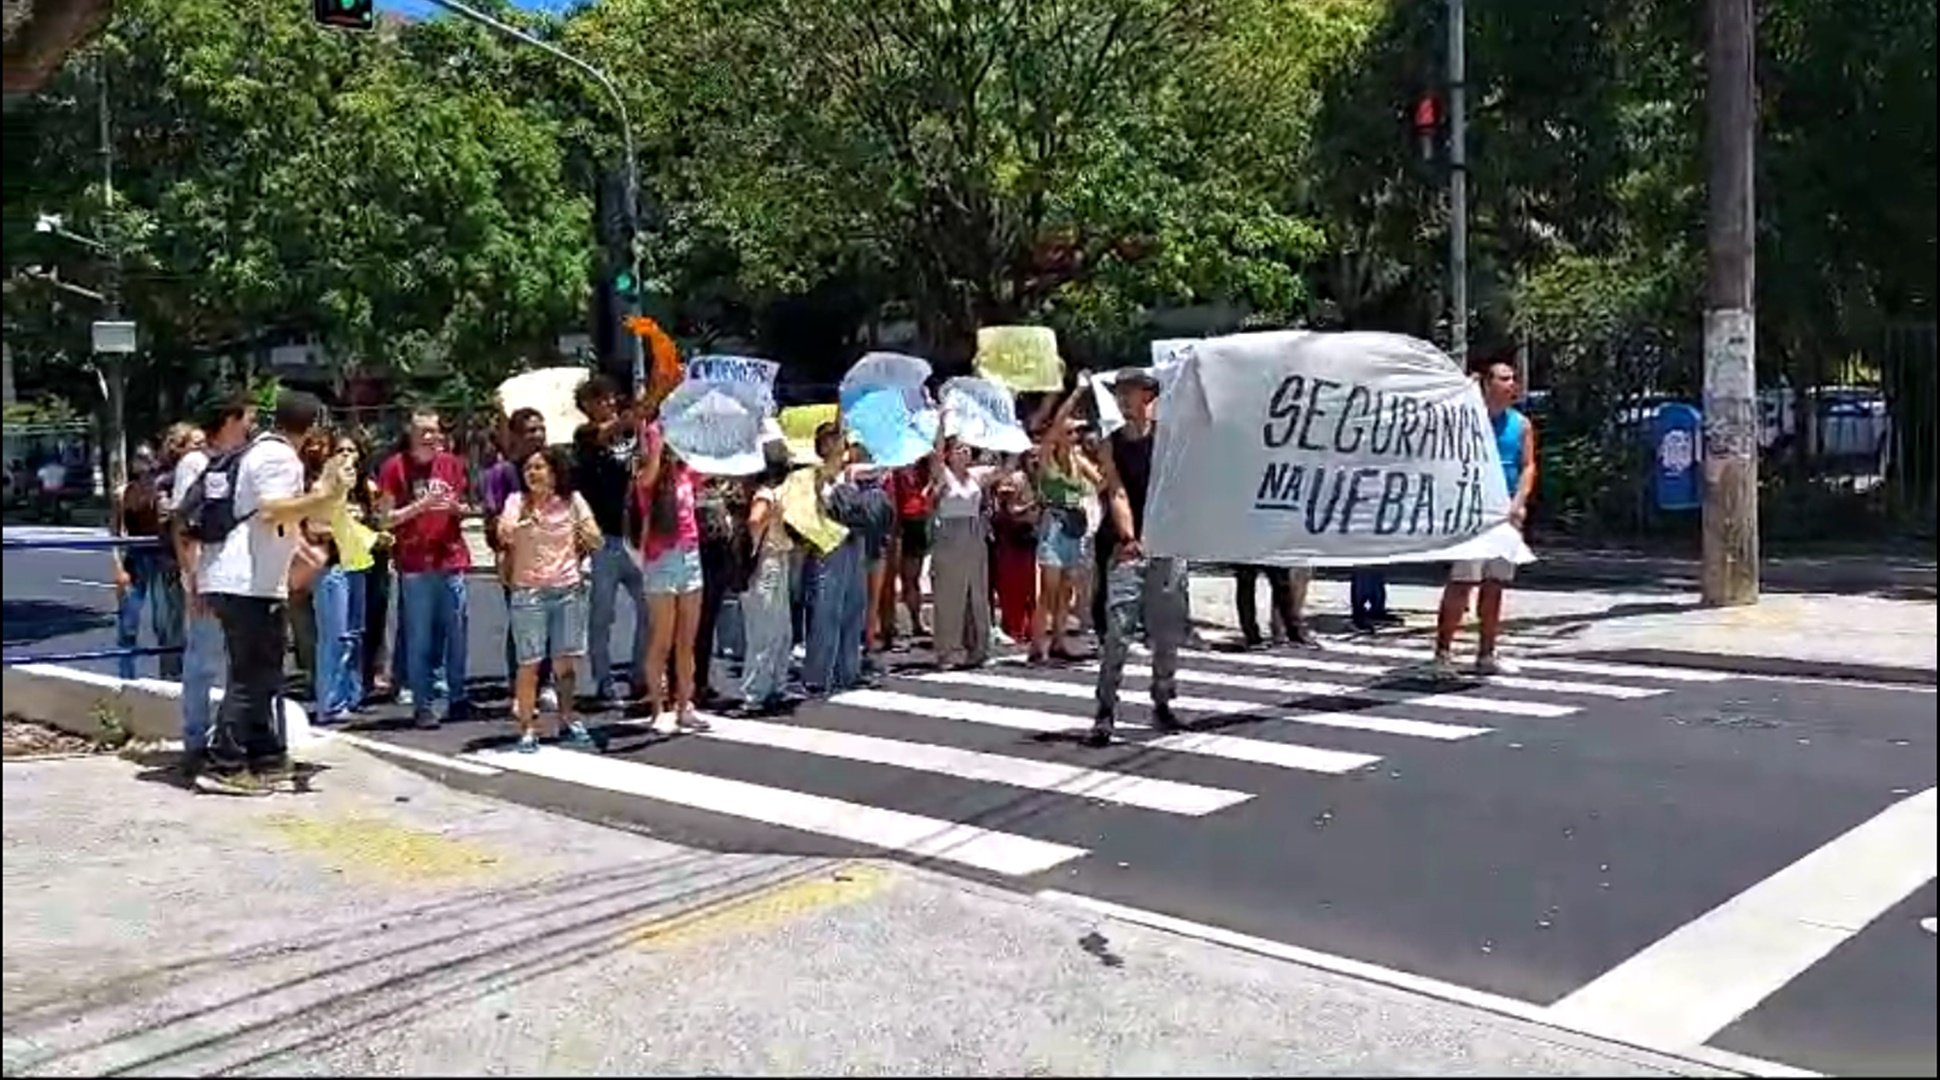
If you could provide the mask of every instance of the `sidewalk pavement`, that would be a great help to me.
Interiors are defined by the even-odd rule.
[[[1934,685],[1936,679],[1936,603],[1858,595],[1768,593],[1753,607],[1707,608],[1694,590],[1627,591],[1533,586],[1513,588],[1504,601],[1504,632],[1520,651],[1737,671],[1751,674],[1850,679]],[[1407,628],[1396,636],[1409,641],[1432,641],[1440,585],[1389,584],[1389,609],[1407,618]],[[1196,623],[1222,629],[1237,627],[1232,579],[1202,575],[1192,582],[1192,612]],[[1318,629],[1347,632],[1348,586],[1344,581],[1316,580],[1310,588],[1305,608]],[[1472,616],[1456,648],[1473,648]],[[1262,619],[1269,608],[1263,586],[1258,600]]]
[[[1643,1053],[1500,1015],[1107,918],[890,862],[709,853],[459,792],[328,739],[310,754],[328,766],[311,793],[253,801],[192,796],[128,760],[91,758],[4,765],[5,1075],[204,1074],[650,1074],[1150,1075],[1273,1074],[1543,1076],[1730,1075],[1707,1065]]]

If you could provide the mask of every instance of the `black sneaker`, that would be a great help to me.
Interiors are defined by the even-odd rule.
[[[1287,636],[1290,644],[1305,649],[1318,649],[1321,645],[1308,628],[1303,624],[1297,624],[1287,629]]]
[[[1152,725],[1154,729],[1164,733],[1175,733],[1183,730],[1185,725],[1179,720],[1169,704],[1160,703],[1153,706],[1152,713]]]
[[[273,787],[262,779],[246,771],[223,772],[204,770],[198,774],[194,782],[197,790],[204,793],[248,797],[263,797],[273,793]]]
[[[426,712],[417,714],[414,718],[414,726],[421,730],[436,730],[442,727],[442,723],[435,713]]]
[[[1106,747],[1112,742],[1115,723],[1115,714],[1107,709],[1097,714],[1091,729],[1084,740],[1086,745],[1096,748]]]

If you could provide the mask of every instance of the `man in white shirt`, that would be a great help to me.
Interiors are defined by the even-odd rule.
[[[219,548],[212,547],[205,551],[200,543],[172,524],[171,531],[181,572],[186,611],[181,700],[184,750],[183,768],[191,782],[200,771],[205,755],[212,716],[211,693],[226,675],[227,661],[220,623],[199,591],[208,561]],[[206,469],[212,458],[244,446],[255,424],[255,407],[248,398],[239,396],[216,406],[203,421],[207,444],[189,449],[177,462],[171,484],[171,493],[177,501]]]
[[[322,518],[354,481],[351,460],[341,455],[332,458],[313,487],[305,491],[304,470],[295,447],[319,421],[323,407],[315,396],[294,391],[279,397],[271,433],[252,442],[240,458],[233,499],[235,525],[219,545],[211,544],[197,575],[198,591],[220,622],[228,655],[228,683],[209,742],[205,767],[196,780],[198,789],[230,794],[264,795],[290,781],[290,764],[274,713],[282,682],[287,640],[288,573],[305,518]]]

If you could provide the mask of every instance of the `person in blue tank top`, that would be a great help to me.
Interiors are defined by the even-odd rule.
[[[1496,654],[1505,587],[1514,578],[1515,564],[1507,559],[1458,561],[1452,565],[1438,614],[1434,667],[1438,675],[1453,675],[1452,645],[1455,634],[1466,617],[1471,593],[1480,585],[1477,613],[1480,625],[1478,653],[1474,668],[1478,675],[1494,675],[1502,670]],[[1479,379],[1503,466],[1510,499],[1509,518],[1521,530],[1537,481],[1536,432],[1528,417],[1512,406],[1519,396],[1516,368],[1507,360],[1491,359],[1478,366],[1474,376]]]

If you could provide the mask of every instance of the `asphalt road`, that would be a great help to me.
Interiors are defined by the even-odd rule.
[[[1931,690],[1760,679],[1707,671],[1526,659],[1509,678],[1439,687],[1407,677],[1416,645],[1334,642],[1322,655],[1198,653],[1189,658],[1180,709],[1196,730],[1166,739],[1128,723],[1122,743],[1097,751],[1074,742],[1089,716],[1090,672],[1002,666],[948,678],[910,668],[872,690],[809,705],[779,723],[722,722],[710,736],[663,736],[617,714],[595,718],[603,752],[512,754],[501,710],[431,733],[380,716],[364,732],[455,784],[708,848],[798,854],[891,854],[1030,892],[1053,890],[1375,967],[1396,981],[1507,1000],[1573,1027],[1672,1052],[1702,1046],[1818,1072],[1933,1076],[1936,1069],[1935,939],[1919,922],[1934,914],[1935,697]],[[12,553],[5,572],[8,647],[37,636],[36,649],[103,639],[98,556]],[[497,672],[497,588],[483,579],[474,597],[474,665]],[[1124,720],[1146,718],[1135,668]]]

